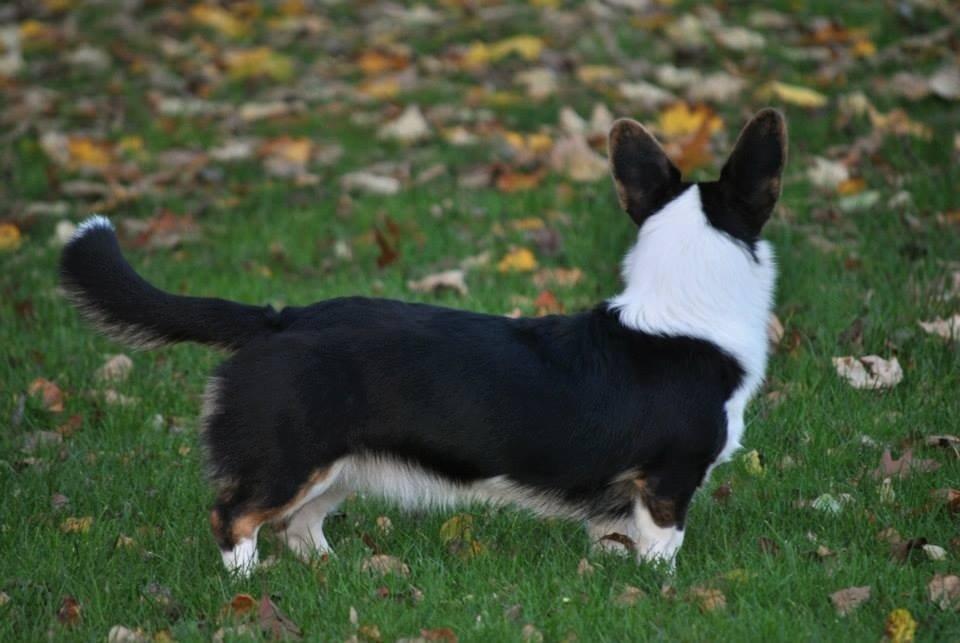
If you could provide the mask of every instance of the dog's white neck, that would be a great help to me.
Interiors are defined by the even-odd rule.
[[[630,328],[653,334],[690,336],[712,342],[737,360],[745,371],[743,386],[749,397],[762,381],[767,359],[767,327],[772,308],[776,271],[772,247],[763,240],[756,244],[755,259],[744,245],[711,226],[703,210],[698,185],[693,185],[646,221],[641,228],[636,243],[626,256],[623,265],[624,291],[610,301],[611,308],[618,311],[622,323]]]

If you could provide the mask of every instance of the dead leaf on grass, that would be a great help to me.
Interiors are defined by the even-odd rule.
[[[890,612],[885,622],[884,632],[887,640],[891,643],[913,643],[916,631],[917,623],[907,609],[899,608]]]
[[[947,610],[960,611],[960,578],[956,575],[944,575],[936,573],[927,586],[929,600],[935,604],[942,610]]]
[[[858,358],[849,356],[831,358],[839,376],[843,378],[853,387],[859,389],[876,389],[889,388],[895,386],[901,382],[903,377],[903,371],[896,356],[887,360],[875,355],[869,355]]]
[[[92,516],[84,516],[82,517],[68,517],[60,524],[60,531],[66,534],[86,534],[92,526],[94,520]]]
[[[57,620],[63,625],[67,627],[72,627],[79,624],[82,617],[80,604],[76,598],[68,595],[63,598],[57,613]]]
[[[919,321],[918,323],[925,332],[937,335],[945,339],[951,339],[955,341],[960,341],[960,314],[955,314],[947,319],[937,318],[930,321]]]
[[[36,378],[30,385],[28,389],[28,394],[33,397],[39,397],[44,407],[49,411],[53,413],[61,413],[64,409],[64,396],[60,388],[53,382],[44,378]]]
[[[646,593],[640,588],[630,585],[626,585],[620,594],[613,598],[613,604],[622,607],[627,607],[635,605],[638,602],[646,597]]]
[[[444,290],[452,290],[462,295],[468,295],[468,290],[465,280],[465,273],[461,268],[428,275],[418,280],[412,280],[407,282],[407,287],[414,292],[423,293],[433,293]]]
[[[413,143],[430,137],[431,129],[423,114],[417,105],[409,105],[399,117],[383,125],[378,131],[378,138],[393,140],[405,143]]]
[[[361,569],[363,571],[386,576],[392,574],[405,577],[410,575],[410,570],[407,564],[398,558],[390,555],[382,554],[377,554],[366,559],[362,562]]]
[[[135,629],[131,629],[121,625],[113,625],[108,632],[108,643],[149,643],[152,639],[145,631],[139,628]]]
[[[719,589],[700,586],[695,586],[690,589],[689,594],[689,598],[697,604],[702,613],[707,613],[726,608],[726,598],[723,592]]]
[[[284,640],[291,639],[298,640],[302,638],[302,630],[278,608],[268,595],[264,594],[260,599],[257,616],[258,623],[262,632],[268,635],[271,640]]]
[[[894,459],[889,449],[885,449],[882,455],[880,464],[871,474],[875,479],[888,478],[905,478],[915,472],[931,472],[940,468],[940,463],[934,460],[914,458],[912,450],[907,449],[899,459]]]
[[[860,586],[842,589],[830,594],[830,599],[836,611],[839,616],[846,616],[854,611],[871,597],[871,586]]]
[[[127,355],[121,354],[117,354],[109,357],[105,362],[93,375],[97,380],[118,382],[126,380],[133,368],[133,362]]]

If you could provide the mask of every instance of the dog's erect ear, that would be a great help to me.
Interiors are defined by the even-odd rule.
[[[785,121],[780,112],[771,108],[765,108],[756,114],[741,132],[734,149],[721,172],[720,181],[737,211],[751,231],[757,235],[769,217],[781,193],[781,175],[785,164],[787,152],[787,134]]]
[[[629,119],[619,119],[613,124],[609,137],[609,156],[612,174],[620,203],[624,209],[639,226],[645,219],[659,210],[679,193],[681,186],[681,173],[671,162],[658,142],[641,124]]]

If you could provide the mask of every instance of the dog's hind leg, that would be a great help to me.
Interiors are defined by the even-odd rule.
[[[337,507],[347,495],[348,490],[338,484],[334,484],[320,495],[311,500],[292,515],[285,528],[281,533],[281,537],[292,551],[302,560],[307,561],[314,557],[332,553],[332,550],[323,532],[324,518]]]

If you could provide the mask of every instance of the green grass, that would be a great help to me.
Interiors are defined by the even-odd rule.
[[[936,223],[936,214],[960,208],[954,135],[960,128],[957,105],[931,99],[908,105],[874,92],[874,81],[905,67],[871,60],[854,63],[841,85],[823,88],[833,101],[816,113],[787,106],[792,152],[781,209],[765,233],[778,250],[780,270],[777,309],[788,336],[771,360],[767,385],[749,409],[745,449],[760,452],[766,473],[752,476],[739,460],[719,467],[694,502],[675,576],[613,556],[593,554],[579,524],[538,520],[514,510],[466,507],[485,552],[466,560],[448,550],[439,533],[449,514],[408,514],[369,498],[350,498],[327,529],[338,556],[312,567],[299,563],[268,535],[261,539],[261,556],[277,554],[276,564],[243,581],[225,574],[206,522],[212,495],[202,478],[196,419],[205,378],[221,356],[191,345],[132,355],[136,368],[116,390],[138,401],[127,408],[106,404],[88,393],[105,387],[92,377],[107,355],[126,350],[94,334],[56,293],[53,218],[20,216],[24,203],[59,199],[34,129],[4,149],[2,201],[25,237],[20,249],[0,254],[0,427],[0,590],[9,598],[0,608],[0,640],[102,640],[116,623],[183,640],[206,640],[225,622],[220,611],[235,593],[266,594],[314,640],[344,640],[357,631],[347,616],[355,607],[361,625],[377,625],[384,641],[417,635],[422,628],[450,628],[464,641],[521,641],[523,625],[534,624],[548,641],[701,640],[879,640],[890,611],[905,607],[918,623],[918,641],[960,640],[960,613],[942,611],[927,599],[926,585],[934,573],[960,573],[960,520],[929,492],[959,484],[960,458],[923,445],[924,435],[958,432],[960,413],[960,346],[923,333],[916,321],[957,312],[958,300],[943,300],[940,281],[960,267],[960,228]],[[437,138],[411,149],[376,140],[371,127],[350,122],[351,111],[378,113],[381,103],[337,105],[335,100],[313,104],[305,117],[249,127],[245,134],[301,134],[346,148],[334,166],[313,168],[320,185],[302,188],[264,175],[256,163],[226,166],[223,182],[173,190],[123,206],[109,216],[147,218],[159,207],[196,214],[204,237],[174,250],[127,249],[128,258],[147,279],[168,290],[274,304],[302,304],[337,295],[369,294],[505,314],[518,305],[528,314],[539,291],[527,274],[501,274],[495,263],[511,246],[532,245],[510,222],[539,215],[563,235],[563,250],[553,257],[537,251],[541,267],[580,267],[586,276],[574,287],[553,290],[571,312],[617,293],[619,260],[635,234],[606,181],[575,185],[553,175],[527,193],[458,188],[453,175],[499,155],[496,145],[452,149]],[[836,198],[812,190],[804,173],[811,157],[870,133],[866,118],[837,127],[837,96],[861,89],[884,111],[900,106],[934,130],[933,140],[891,137],[859,167],[869,189],[881,193],[879,204],[862,212],[831,215]],[[443,27],[410,30],[408,44],[436,55],[458,42],[540,32],[587,63],[616,64],[589,29],[580,37],[549,32],[535,10],[525,6],[514,19],[487,25],[448,9]],[[154,117],[145,100],[146,77],[118,70],[129,116],[104,127],[107,139],[142,135],[150,158],[167,148],[211,145],[226,136],[216,124]],[[342,173],[384,160],[409,161],[415,171],[443,161],[451,174],[391,197],[356,195],[344,211],[337,181]],[[768,49],[742,63],[754,73],[740,103],[717,106],[731,141],[745,113],[761,105],[751,91],[769,77],[811,86],[816,65],[787,62],[780,37],[768,33]],[[558,107],[569,103],[583,112],[602,99],[620,116],[630,107],[568,78],[559,96],[540,104],[490,108],[508,129],[531,131],[556,124]],[[832,355],[896,353],[906,372],[902,383],[890,391],[856,391],[834,375]],[[828,2],[782,2],[802,15],[830,15],[866,29],[878,45],[895,43],[913,32],[892,14],[852,3],[845,17]],[[51,74],[22,83],[58,88],[64,132],[103,124],[70,111],[73,97],[103,98],[114,74]],[[486,250],[494,260],[468,274],[469,296],[412,294],[405,283]],[[878,465],[883,445],[940,462],[939,470],[894,481],[892,502],[867,473]],[[887,527],[947,548],[947,560],[896,563],[877,534]],[[480,77],[456,75],[403,96],[398,103],[454,104]],[[663,35],[637,31],[622,20],[615,32],[628,56],[670,62]],[[379,270],[369,232],[388,217],[400,227],[398,262]],[[410,577],[374,577],[360,569],[370,552],[363,535],[410,566]],[[81,429],[58,444],[23,453],[24,435],[61,426],[72,413],[83,417]],[[55,415],[24,393],[38,376],[55,381],[66,394],[66,412]],[[827,595],[853,585],[871,585],[872,598],[848,617],[837,617]],[[355,31],[371,18],[341,6],[330,13],[348,52],[364,48]],[[83,37],[103,47],[113,36],[104,13],[78,8]],[[689,592],[698,585],[722,590],[727,607],[703,614]],[[241,102],[270,87],[229,83],[217,89],[218,99]],[[852,495],[840,514],[826,514],[807,505],[823,493]],[[911,192],[917,227],[885,204],[899,189]],[[81,622],[64,627],[55,616],[65,595],[81,602]],[[303,64],[323,58],[323,38],[293,47]],[[59,527],[67,517],[92,516],[90,532],[66,535]],[[640,587],[646,596],[629,608],[613,604],[626,585]],[[713,53],[677,64],[719,69],[723,58]],[[840,336],[858,318],[864,325],[859,346]],[[151,582],[170,590],[174,606],[151,598]],[[353,259],[337,259],[332,248],[338,239],[352,245]],[[812,234],[834,241],[840,250],[826,253],[810,242]],[[909,68],[930,72],[939,59],[921,55]],[[56,59],[55,51],[27,52],[28,64]],[[87,214],[83,202],[66,199],[74,222]],[[733,490],[724,502],[710,495],[723,483]],[[593,575],[577,575],[582,557],[595,566]],[[393,520],[389,535],[376,528],[382,514]],[[763,553],[759,538],[774,540],[778,553]],[[823,561],[813,554],[820,544],[837,553]],[[50,500],[58,492],[70,500],[55,511]],[[916,23],[932,29],[938,21],[923,13]],[[747,13],[738,7],[726,20],[736,25]],[[492,74],[498,87],[510,89],[509,77]],[[120,535],[134,539],[132,547],[116,547]],[[255,30],[248,43],[264,42],[265,33]],[[675,16],[694,6],[688,2],[670,10]],[[520,61],[504,61],[503,69],[521,69]],[[439,218],[430,208],[449,199]],[[519,620],[504,612],[522,605]],[[766,395],[781,390],[779,404]],[[280,243],[285,259],[270,250]]]

